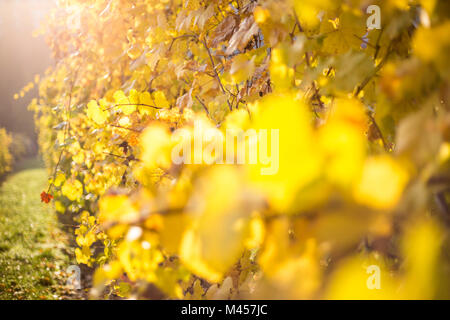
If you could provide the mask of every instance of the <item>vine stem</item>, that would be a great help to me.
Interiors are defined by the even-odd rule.
[[[139,103],[132,104],[134,103],[129,103],[127,104],[115,104],[109,108],[102,110],[104,111],[108,111],[115,108],[119,106],[142,106],[154,109],[159,109],[157,110],[163,109],[163,108],[151,105]]]
[[[194,97],[199,101],[199,102],[202,106],[210,119],[212,119],[211,115],[210,115],[209,111],[203,101],[197,96]]]
[[[113,127],[126,130],[131,131],[137,133],[142,133],[142,130],[140,130],[132,128],[128,128],[118,125],[110,124],[106,124],[108,125],[112,127]]]
[[[193,39],[197,38],[197,35],[193,34],[184,34],[186,35],[182,35],[177,37],[172,38],[172,39],[171,43],[168,49],[168,51],[171,51],[174,44],[176,40],[186,38],[195,38]]]
[[[78,73],[79,69],[76,70],[70,89],[68,104],[66,106],[66,120],[64,131],[64,143],[70,133],[70,110],[72,102],[73,93],[73,89],[78,76]],[[54,169],[54,171],[52,175],[52,181],[49,186],[47,192],[48,195],[51,191],[52,186],[53,187],[57,172],[58,169],[62,160],[63,155],[66,150],[66,145],[65,143],[63,148],[60,153],[57,163]]]
[[[391,48],[392,42],[391,42],[388,47],[386,54],[383,58],[381,62],[377,65],[372,73],[367,77],[366,77],[360,85],[358,85],[355,91],[354,96],[356,98],[372,79],[381,69],[387,61],[389,57]],[[384,150],[387,152],[391,151],[388,149],[390,149],[386,140],[383,134],[374,117],[369,113],[368,115],[371,122],[382,142]]]
[[[390,54],[390,49],[391,45],[389,45],[388,50],[382,61],[377,65],[372,73],[372,74],[365,78],[361,84],[359,85],[358,86],[354,95],[356,98],[359,94],[365,87],[370,81],[381,69],[387,61]]]
[[[224,94],[227,94],[225,88],[224,88],[219,76],[218,72],[217,72],[213,57],[212,56],[210,48],[207,46],[206,41],[202,41],[203,44],[207,51],[209,58],[211,62],[215,77],[221,89]],[[227,103],[229,107],[230,111],[232,111],[232,107],[230,103],[227,98]]]

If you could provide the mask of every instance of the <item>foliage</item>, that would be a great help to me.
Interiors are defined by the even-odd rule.
[[[76,213],[79,226],[76,231],[77,262],[97,266],[92,293],[99,298],[109,294],[147,298],[161,297],[206,299],[241,298],[449,298],[448,222],[450,131],[449,94],[449,1],[267,0],[254,1],[194,0],[61,0],[43,28],[57,64],[48,69],[39,86],[40,97],[29,106],[35,111],[41,148],[51,174],[50,187],[57,211]],[[174,130],[181,129],[191,139],[195,134],[195,124],[219,134],[228,129],[280,129],[279,171],[272,175],[260,175],[264,165],[174,164],[170,154],[179,138]],[[365,8],[372,3],[381,7],[382,29],[366,30]],[[372,264],[381,267],[381,290],[370,290],[366,285],[366,268]],[[212,150],[203,149],[204,160]]]
[[[10,147],[10,151],[12,155],[16,162],[17,161],[26,157],[33,155],[34,148],[33,147],[33,143],[29,137],[27,135],[19,133],[11,133],[12,139]]]
[[[1,128],[0,129],[0,177],[1,177],[11,170],[13,158],[10,152],[10,146],[12,141],[11,136],[7,133],[5,129]]]
[[[26,156],[30,156],[33,151],[32,143],[30,139],[26,136],[22,134],[13,133],[7,132],[4,128],[0,128],[0,177],[11,171],[15,163],[22,159]]]

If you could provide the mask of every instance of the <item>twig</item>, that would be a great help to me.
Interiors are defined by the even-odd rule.
[[[377,39],[376,45],[375,48],[374,59],[375,61],[377,57],[380,49],[382,47],[379,44],[379,43],[381,39],[382,33],[383,35],[384,28],[382,28]]]
[[[136,161],[141,162],[142,160],[136,158],[132,155],[128,156],[129,157],[113,154],[114,153],[103,152],[103,154],[111,156],[118,158],[127,160],[128,161]]]
[[[114,154],[113,153],[103,152],[103,154],[111,156],[118,158],[124,159],[128,159],[128,157]]]
[[[108,111],[116,107],[121,106],[142,106],[154,109],[162,109],[164,108],[154,106],[152,105],[145,104],[139,103],[130,103],[126,104],[116,104],[108,108],[103,110],[104,111]]]
[[[321,109],[324,109],[324,105],[322,101],[321,100],[321,94],[320,96],[319,90],[316,86],[314,81],[312,81],[312,87],[314,91],[313,96],[313,98],[315,98],[319,105]],[[305,58],[307,67],[310,67],[309,54],[308,52],[305,52]],[[315,115],[318,117],[319,117],[315,109],[314,111]],[[331,69],[329,69],[328,73],[329,73]]]
[[[385,56],[381,62],[377,65],[372,73],[372,74],[365,78],[361,84],[356,88],[354,95],[356,99],[360,93],[377,73],[378,73],[387,61],[390,54],[390,52],[391,42],[388,47],[388,50]],[[384,148],[386,152],[390,152],[389,148],[390,149],[386,141],[380,128],[376,122],[375,118],[369,113],[368,115],[371,122],[382,142]]]
[[[183,213],[186,209],[184,208],[166,208],[168,209],[163,209],[149,212],[145,212],[145,213],[141,215],[141,217],[133,221],[130,221],[129,225],[141,225],[141,228],[142,226],[144,230],[149,230],[149,229],[142,225],[151,215],[157,215],[157,214],[165,216]],[[113,222],[109,223],[106,223],[101,226],[103,230],[106,230],[111,228],[119,224],[118,222]]]
[[[199,99],[201,98],[197,97],[199,96],[195,96],[196,100],[197,99],[204,109],[208,116],[208,117],[212,119],[211,115],[210,115],[209,111],[203,101]]]
[[[194,34],[186,34],[184,35],[183,35],[173,38],[170,45],[168,49],[168,51],[172,51],[171,50],[176,40],[186,38],[191,38],[189,37],[196,38],[198,37]]]
[[[110,124],[106,124],[112,127],[118,128],[122,129],[127,130],[138,133],[142,133],[142,130],[140,130],[132,128],[128,128],[118,125]]]
[[[359,94],[371,80],[381,69],[387,61],[390,54],[390,49],[391,45],[389,45],[388,50],[385,56],[381,62],[377,65],[372,73],[367,77],[363,80],[363,81],[356,89],[354,96],[357,97]]]
[[[353,36],[360,40],[367,45],[375,49],[376,49],[376,46],[372,45],[371,43],[360,37],[355,34],[353,34]]]
[[[382,142],[384,148],[386,152],[389,152],[389,147],[384,137],[382,132],[375,119],[371,114],[368,114],[369,119],[370,119],[373,126],[377,132],[378,135]]]
[[[224,88],[220,79],[220,77],[216,69],[216,68],[211,52],[209,47],[207,46],[206,41],[203,41],[203,45],[204,45],[208,53],[212,66],[216,79],[223,93],[226,94],[226,92]],[[230,111],[232,111],[232,107],[230,103],[227,98],[227,103],[229,107]]]
[[[64,130],[64,143],[70,133],[70,123],[69,119],[70,115],[70,110],[73,92],[73,90],[78,74],[78,70],[80,69],[77,69],[71,84],[68,103],[66,107],[66,117],[67,119]],[[52,182],[49,186],[47,192],[47,194],[49,194],[53,185],[54,185],[54,181],[56,177],[57,171],[62,160],[62,157],[65,151],[66,147],[65,145],[63,149],[64,150],[61,150],[57,163],[54,169],[54,171],[52,175]]]

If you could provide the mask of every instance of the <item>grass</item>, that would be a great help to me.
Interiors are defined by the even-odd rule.
[[[72,293],[65,285],[66,277],[65,270],[71,263],[68,255],[70,251],[66,234],[61,231],[56,213],[52,210],[52,206],[40,202],[40,193],[47,187],[47,173],[39,159],[28,159],[18,164],[14,173],[7,177],[0,187],[0,299],[57,299],[66,298]]]

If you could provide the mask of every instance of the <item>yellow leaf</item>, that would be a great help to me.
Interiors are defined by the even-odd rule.
[[[175,214],[173,215],[169,215],[163,216],[162,221],[162,225],[160,233],[160,239],[162,247],[169,253],[174,254],[178,254],[179,252],[180,246],[184,231],[189,227],[190,218],[187,214]]]
[[[253,73],[255,69],[254,60],[253,58],[249,60],[247,56],[243,54],[241,54],[234,57],[230,72],[232,76],[233,81],[236,83],[240,83],[243,81],[247,80]]]
[[[153,104],[153,102],[150,93],[146,91],[139,94],[139,99],[140,103],[146,105],[146,106],[139,106],[139,113],[143,115],[153,115],[155,114],[155,110],[147,106],[152,106]]]
[[[270,16],[270,11],[266,9],[259,6],[257,6],[254,10],[254,18],[256,23],[260,24],[264,23]]]
[[[164,92],[160,91],[156,91],[154,94],[154,98],[156,106],[156,107],[161,108],[169,108],[170,106],[165,96]]]
[[[136,105],[135,105],[130,100],[124,93],[122,90],[119,90],[115,92],[113,96],[116,104],[121,111],[126,115],[129,115],[136,111]]]
[[[83,194],[83,186],[81,182],[79,180],[75,179],[70,179],[72,180],[67,180],[62,187],[61,192],[62,190],[62,194],[72,201],[76,201],[80,200]]]
[[[319,142],[327,163],[324,169],[328,178],[332,183],[344,188],[350,187],[360,175],[364,161],[367,146],[365,133],[367,130],[367,120],[364,107],[360,102],[355,99],[337,99],[335,105],[333,105],[329,118],[326,124],[319,129]]]
[[[140,46],[138,45],[133,45],[132,47],[127,50],[127,54],[130,58],[130,59],[134,60],[138,58],[142,55],[143,52]]]
[[[113,195],[108,195],[101,198],[99,202],[99,212],[98,219],[101,224],[109,222],[120,222],[125,223],[131,221],[136,218],[139,214],[127,196],[123,195],[111,196]]]
[[[108,111],[103,111],[99,106],[95,100],[91,100],[88,104],[87,114],[89,118],[99,125],[100,125],[104,124],[109,116],[109,115]]]
[[[406,233],[402,240],[402,250],[405,260],[405,285],[402,291],[405,299],[431,299],[435,298],[436,288],[439,287],[439,282],[443,280],[439,276],[439,267],[442,270],[439,259],[441,255],[443,236],[442,228],[434,220],[422,218],[412,224],[406,229]]]
[[[88,233],[83,236],[84,235],[78,235],[76,239],[77,244],[81,247],[85,246],[90,247],[96,240],[95,234],[94,234],[91,229]]]
[[[366,159],[361,177],[355,187],[354,194],[356,201],[362,204],[378,209],[391,209],[397,204],[403,192],[403,190],[408,180],[408,173],[401,165],[391,158],[387,156],[378,156]]]
[[[306,186],[319,176],[321,168],[321,158],[318,152],[314,140],[311,122],[311,116],[305,105],[290,94],[271,94],[258,101],[255,107],[253,118],[255,130],[261,130],[267,134],[267,146],[261,145],[263,138],[259,142],[259,148],[267,153],[267,159],[259,159],[257,165],[249,165],[250,178],[257,186],[265,192],[273,209],[285,212],[293,205],[293,201],[297,199],[301,188]]]
[[[252,208],[257,208],[260,204],[258,199],[247,193],[243,184],[242,177],[236,169],[230,166],[217,166],[211,168],[205,176],[197,182],[195,194],[191,198],[189,206],[193,220],[191,228],[184,233],[180,251],[180,256],[184,264],[196,274],[212,282],[219,282],[224,275],[238,260],[244,251],[246,243],[249,247],[261,243],[263,235],[263,227],[258,219],[252,222],[250,213]]]
[[[61,186],[63,182],[64,182],[66,178],[64,174],[62,173],[58,173],[55,179],[54,184],[57,187]]]
[[[89,247],[85,246],[83,246],[82,249],[78,248],[75,249],[75,251],[77,263],[80,263],[89,265],[91,263],[89,262],[91,255],[92,255]]]
[[[172,164],[171,154],[172,148],[172,144],[170,132],[166,126],[159,124],[155,124],[148,127],[141,136],[142,155],[141,159],[146,167],[151,168],[169,168]]]
[[[376,255],[366,257],[352,257],[340,263],[332,274],[325,296],[328,299],[360,299],[364,300],[381,299],[401,299],[402,297],[398,295],[398,281],[390,275],[385,263],[381,257]]]

